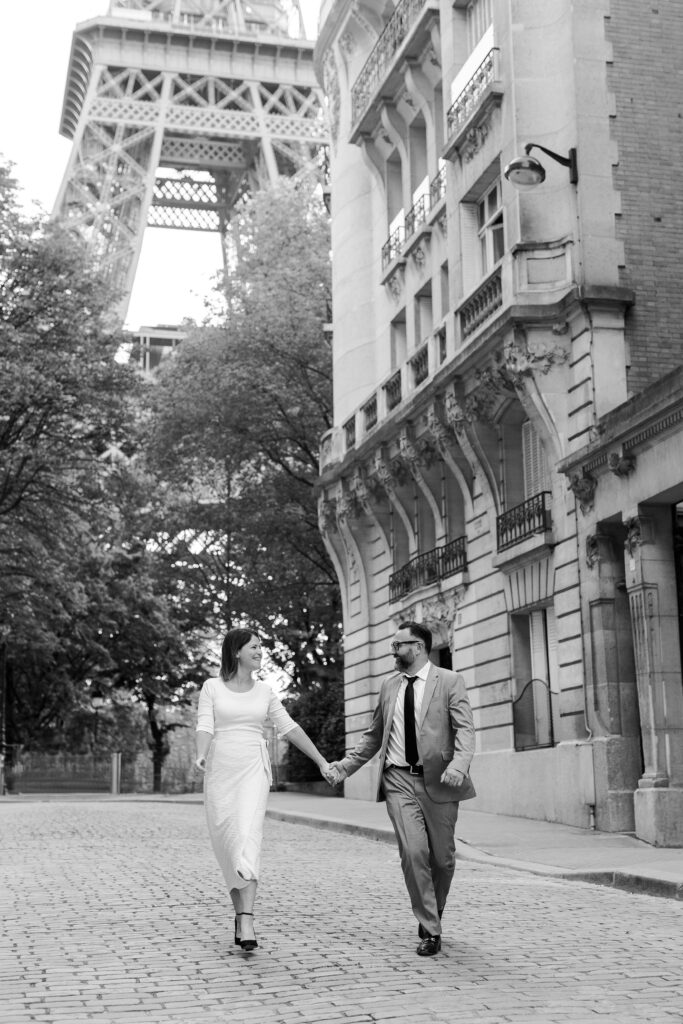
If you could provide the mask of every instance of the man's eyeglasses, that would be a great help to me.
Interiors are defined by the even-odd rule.
[[[390,646],[391,646],[391,650],[395,653],[397,653],[401,646],[404,645],[411,644],[420,643],[420,641],[414,640],[409,640],[407,641],[392,642]]]

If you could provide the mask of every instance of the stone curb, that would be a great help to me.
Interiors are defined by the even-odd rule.
[[[462,860],[570,881],[575,881],[621,889],[629,892],[679,900],[683,900],[683,883],[644,875],[639,875],[610,869],[587,871],[539,864],[499,857],[477,849],[461,838],[457,837],[459,843],[458,858]],[[277,820],[306,825],[314,828],[358,835],[377,841],[395,845],[395,838],[392,829],[361,825],[331,818],[321,818],[268,808],[265,816]]]

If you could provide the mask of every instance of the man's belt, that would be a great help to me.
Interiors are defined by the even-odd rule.
[[[424,769],[422,765],[417,765],[413,766],[409,765],[398,765],[392,764],[387,767],[391,768],[395,768],[398,770],[407,771],[412,775],[422,777],[424,774]]]

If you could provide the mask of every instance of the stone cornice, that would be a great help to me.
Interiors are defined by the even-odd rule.
[[[620,475],[626,475],[618,472],[619,464],[612,456],[617,452],[622,463],[629,460],[629,453],[647,444],[651,439],[674,429],[683,422],[683,366],[660,379],[646,389],[602,417],[595,428],[596,440],[558,462],[557,470],[567,475],[575,474],[580,471],[590,474],[613,471]]]

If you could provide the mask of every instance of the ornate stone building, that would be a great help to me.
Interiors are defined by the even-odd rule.
[[[635,833],[655,844],[683,844],[683,720],[679,612],[683,464],[680,458],[683,380],[679,367],[683,297],[677,260],[683,219],[675,171],[681,165],[683,104],[672,74],[683,45],[683,8],[674,0],[646,6],[630,0],[323,0],[315,59],[330,111],[334,326],[335,427],[322,439],[319,522],[341,583],[345,615],[347,738],[351,745],[368,722],[382,677],[391,667],[389,639],[401,618],[422,619],[436,634],[435,660],[464,674],[475,713],[479,745],[473,768],[481,809]],[[346,796],[367,798],[373,789],[369,772],[361,772],[346,783]]]

